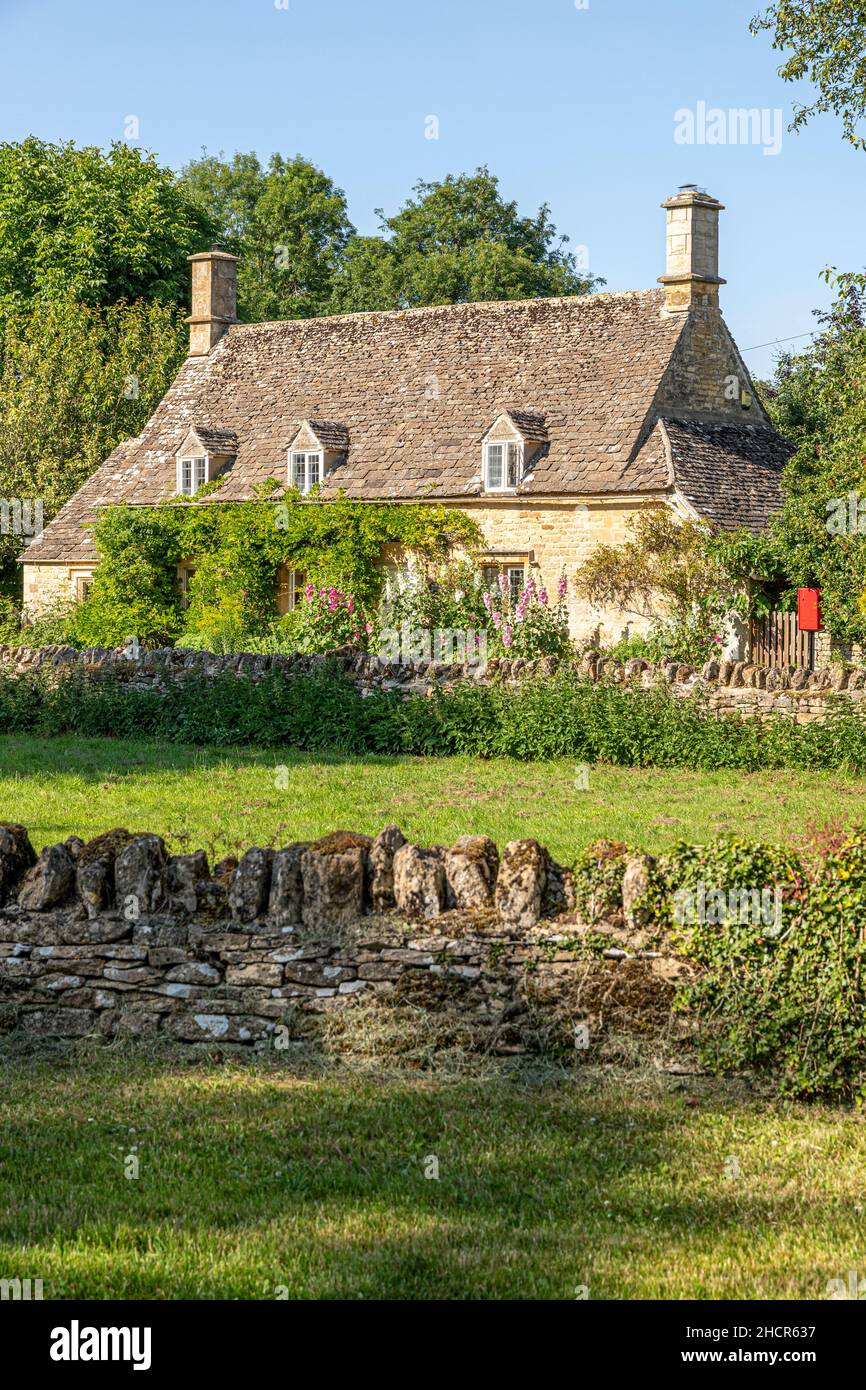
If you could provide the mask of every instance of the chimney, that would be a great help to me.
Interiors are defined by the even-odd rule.
[[[192,267],[191,315],[185,320],[190,326],[189,356],[207,355],[230,325],[237,322],[236,309],[236,257],[213,247],[211,250],[188,257]]]
[[[694,185],[685,185],[662,205],[667,212],[667,244],[666,273],[658,279],[665,288],[665,308],[670,313],[687,313],[698,307],[719,308],[718,287],[726,282],[719,277],[718,233],[719,213],[724,209],[721,203]]]

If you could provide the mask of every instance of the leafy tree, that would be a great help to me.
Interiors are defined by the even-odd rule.
[[[706,551],[706,528],[694,522],[680,519],[667,507],[652,507],[643,512],[630,524],[630,538],[622,545],[603,544],[596,546],[577,572],[575,582],[576,591],[596,607],[612,606],[639,617],[652,618],[657,615],[660,598],[670,614],[686,618],[696,606],[703,605],[726,586],[726,573]]]
[[[382,234],[377,237],[355,237],[349,243],[336,279],[332,308],[336,313],[369,309],[389,310],[423,305],[582,294],[604,282],[582,271],[576,256],[565,249],[567,237],[558,236],[546,204],[532,217],[520,216],[516,203],[503,200],[496,177],[483,166],[470,175],[449,176],[440,182],[417,182],[414,196],[390,219],[377,209]]]
[[[106,153],[94,147],[77,148],[72,142],[52,144],[30,136],[21,143],[0,143],[0,316],[25,310],[35,298],[61,299],[70,294],[86,305],[108,305],[138,299],[185,306],[189,295],[188,254],[204,249],[213,239],[214,228],[208,215],[190,199],[171,171],[160,168],[154,156],[118,141]]]
[[[218,227],[220,243],[238,257],[238,300],[240,317],[251,322],[314,316],[328,311],[336,271],[354,229],[348,217],[345,195],[322,171],[299,155],[288,160],[275,153],[265,169],[255,154],[236,153],[230,161],[206,153],[183,168],[181,182],[187,193]]]
[[[711,533],[701,524],[679,518],[668,507],[651,507],[630,522],[630,537],[623,545],[598,544],[575,575],[575,591],[595,606],[616,608],[635,617],[651,620],[649,640],[631,639],[617,648],[619,654],[647,655],[655,660],[669,659],[699,663],[716,654],[723,637],[719,630],[727,612],[745,606],[745,595],[737,593],[724,566],[713,549]]]
[[[6,501],[40,501],[45,524],[102,462],[121,439],[138,435],[183,359],[186,335],[180,311],[161,304],[110,305],[104,308],[88,307],[69,295],[61,299],[44,299],[0,322],[0,493]],[[31,538],[11,530],[0,537],[0,565],[7,579],[15,573],[14,558]]]
[[[818,89],[818,98],[809,105],[796,105],[792,129],[801,130],[815,115],[833,112],[841,118],[845,137],[858,149],[866,149],[866,137],[856,129],[866,114],[866,0],[779,0],[751,22],[752,33],[770,31],[774,49],[788,51],[789,55],[779,71],[784,81],[810,80]]]
[[[783,476],[785,499],[781,513],[772,521],[767,542],[775,552],[789,588],[817,585],[823,591],[823,617],[830,632],[842,641],[866,641],[866,311],[866,297],[860,276],[844,275],[835,278],[840,295],[831,313],[819,315],[823,330],[804,352],[781,357],[768,407],[777,428],[798,447]]]

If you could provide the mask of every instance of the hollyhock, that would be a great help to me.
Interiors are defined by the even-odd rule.
[[[504,624],[502,631],[502,636],[503,646],[507,649],[511,648],[513,639],[513,634],[511,626],[508,624]]]
[[[488,615],[491,611],[493,603],[492,596],[488,591],[483,594],[483,603]]]
[[[508,574],[502,573],[499,577],[499,590],[504,598],[509,593],[509,583]]]
[[[568,583],[566,575],[562,574],[558,580],[557,589],[557,598],[560,602],[565,596],[567,591]]]
[[[496,611],[491,614],[494,627],[499,628],[502,622],[502,616],[500,612]]]
[[[546,588],[542,587],[538,594],[538,602],[543,607],[547,607],[548,603],[548,594]]]

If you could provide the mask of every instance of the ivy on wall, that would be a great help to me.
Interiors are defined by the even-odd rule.
[[[219,625],[221,616],[239,615],[247,632],[265,630],[277,617],[276,594],[281,565],[303,572],[315,584],[332,584],[352,592],[359,610],[372,611],[380,599],[385,578],[381,562],[384,545],[392,545],[430,559],[443,558],[455,547],[473,553],[482,541],[476,522],[461,512],[430,503],[406,504],[356,502],[340,497],[330,501],[300,500],[296,493],[274,498],[266,488],[255,501],[239,503],[214,502],[215,485],[194,499],[175,498],[153,507],[114,506],[102,512],[93,530],[99,561],[90,595],[70,618],[71,638],[85,644],[117,645],[133,634],[147,645],[175,642],[184,632],[197,633]],[[186,609],[182,606],[178,567],[183,560],[194,563]]]

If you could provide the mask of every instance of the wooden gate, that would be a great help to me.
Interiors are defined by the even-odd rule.
[[[813,671],[815,658],[815,632],[801,632],[798,627],[797,614],[793,612],[773,612],[764,618],[752,620],[750,631],[750,659],[753,664],[774,668],[786,667],[799,667]]]

